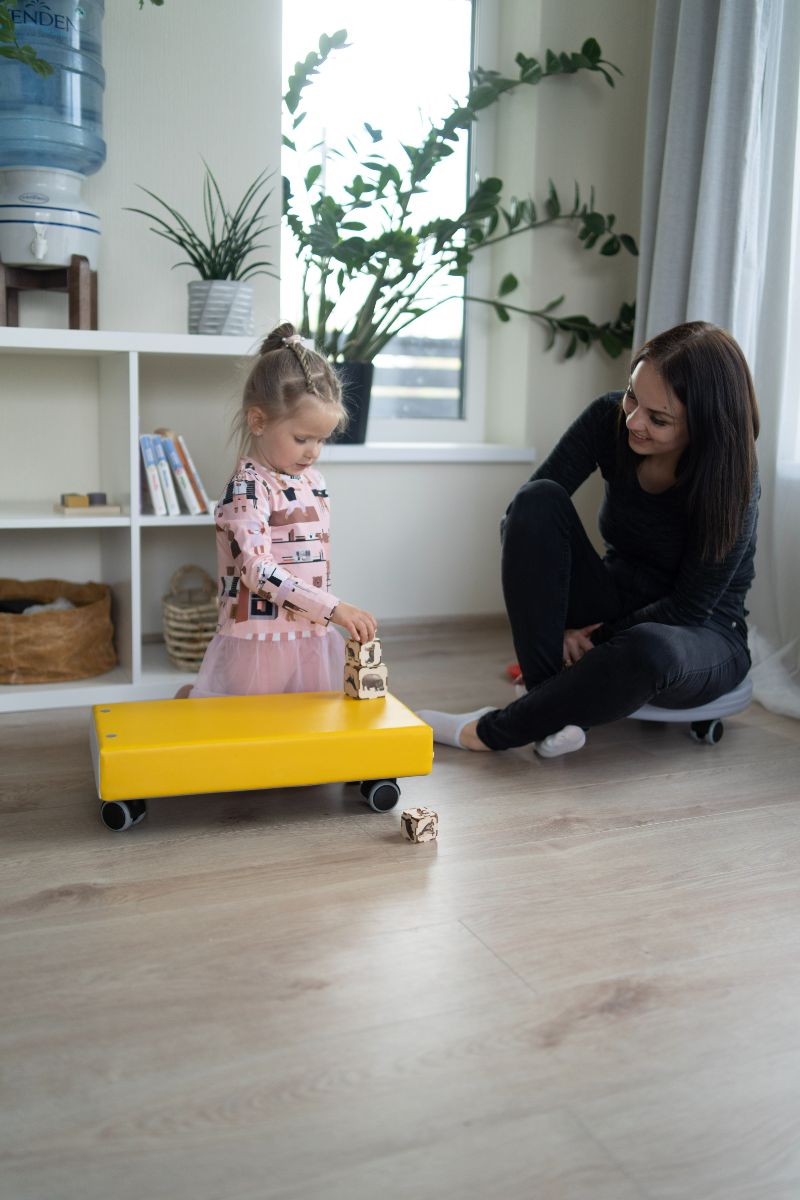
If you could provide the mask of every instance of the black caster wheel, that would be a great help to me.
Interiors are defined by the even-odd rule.
[[[141,800],[130,801],[106,802],[102,803],[100,812],[101,818],[106,827],[115,832],[121,832],[131,828],[142,821],[146,814],[146,802]]]
[[[400,789],[395,779],[385,779],[383,780],[364,780],[360,786],[360,792],[371,809],[377,812],[387,812],[395,807],[400,796]]]
[[[724,733],[724,726],[721,720],[715,719],[710,721],[700,721],[692,723],[691,728],[691,735],[697,742],[704,742],[710,745],[715,745],[720,741]]]

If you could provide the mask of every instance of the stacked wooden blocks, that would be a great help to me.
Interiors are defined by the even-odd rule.
[[[345,652],[344,693],[354,699],[367,700],[385,698],[387,693],[387,667],[382,663],[380,641],[377,639],[361,643],[354,638],[346,642]]]

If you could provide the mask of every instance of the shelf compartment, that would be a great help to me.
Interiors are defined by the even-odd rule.
[[[89,706],[97,703],[122,701],[132,698],[132,680],[130,670],[123,666],[119,665],[108,672],[88,679],[44,684],[32,684],[0,685],[0,713],[18,711],[51,709],[64,707]]]
[[[73,530],[124,528],[131,526],[131,513],[107,516],[71,516],[54,512],[52,503],[45,501],[14,501],[0,500],[0,528],[5,530],[56,529],[66,528]]]
[[[96,356],[106,354],[140,352],[145,354],[226,357],[245,357],[257,352],[258,340],[246,337],[239,337],[111,331],[86,331],[28,327],[0,327],[0,350],[18,354],[49,353],[61,356],[82,355]]]
[[[168,527],[172,526],[185,528],[214,526],[214,515],[205,513],[197,515],[181,514],[177,516],[158,516],[151,514],[142,514],[138,519],[140,525],[145,528]]]

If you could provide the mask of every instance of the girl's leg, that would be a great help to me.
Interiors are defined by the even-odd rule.
[[[749,659],[745,645],[713,627],[684,627],[642,622],[589,651],[575,666],[541,683],[506,708],[485,714],[477,723],[477,737],[492,750],[500,750],[540,741],[570,725],[584,729],[628,716],[646,702],[652,702],[677,709],[707,703],[735,687],[747,674]]]
[[[502,583],[515,648],[526,687],[531,688],[562,672],[563,630],[615,618],[622,610],[616,585],[589,540],[568,493],[558,483],[540,479],[524,485],[516,495],[503,522]]]

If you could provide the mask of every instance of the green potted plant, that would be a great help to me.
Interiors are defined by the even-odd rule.
[[[178,246],[187,257],[174,266],[191,266],[200,277],[188,284],[189,300],[188,328],[190,333],[240,335],[250,335],[253,331],[252,301],[254,292],[248,280],[259,274],[275,275],[268,260],[251,260],[254,254],[266,246],[260,239],[270,227],[265,224],[264,208],[271,194],[267,184],[270,174],[265,170],[259,173],[247,188],[235,210],[226,205],[217,181],[208,165],[204,162],[205,172],[202,195],[205,232],[197,232],[187,219],[172,206],[147,188],[140,188],[166,211],[167,217],[136,207],[127,209],[153,220],[152,231]]]
[[[516,57],[518,76],[511,78],[481,67],[471,74],[468,96],[415,145],[403,145],[396,163],[389,158],[380,131],[365,122],[366,148],[362,154],[350,140],[355,159],[351,181],[337,197],[324,190],[322,165],[314,164],[297,185],[284,176],[283,214],[301,262],[303,291],[300,333],[338,364],[353,397],[353,379],[368,389],[374,359],[391,339],[446,300],[436,297],[435,286],[445,276],[465,277],[475,255],[500,241],[556,223],[572,225],[586,250],[596,246],[604,257],[623,251],[638,254],[634,238],[615,230],[615,216],[596,210],[593,188],[585,201],[576,185],[572,206],[565,206],[551,180],[542,204],[532,199],[504,198],[504,183],[496,177],[478,181],[461,212],[414,224],[413,197],[432,188],[428,178],[482,111],[522,85],[537,85],[549,77],[598,72],[611,87],[618,68],[603,59],[600,45],[591,37],[574,53],[547,51],[544,62],[520,53]],[[623,304],[617,315],[598,323],[581,314],[561,315],[563,296],[538,307],[512,303],[509,298],[519,286],[514,274],[504,276],[495,296],[465,295],[468,301],[490,305],[501,322],[520,312],[547,326],[550,347],[559,342],[567,359],[581,347],[598,344],[614,358],[632,343],[634,303]],[[347,31],[321,36],[318,49],[296,65],[283,100],[290,121],[283,145],[296,152],[295,133],[304,118],[303,93],[331,53],[347,46]]]

